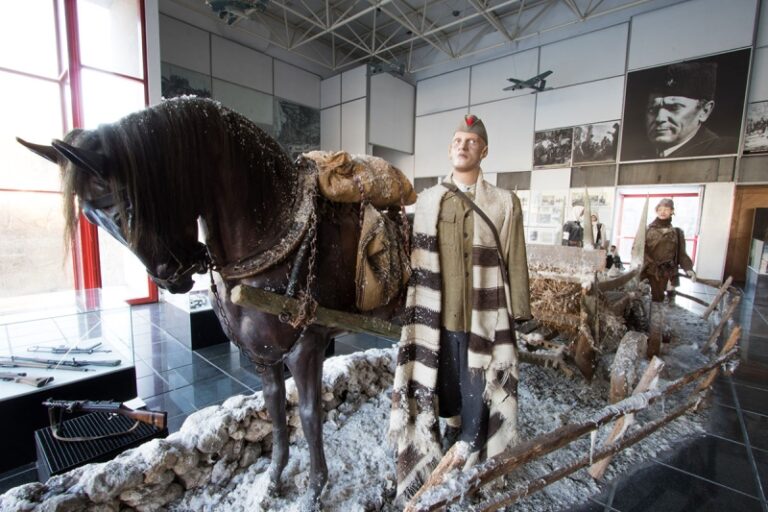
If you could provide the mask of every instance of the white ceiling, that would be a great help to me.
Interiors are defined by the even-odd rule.
[[[546,32],[563,39],[580,26],[588,26],[592,20],[621,18],[625,20],[633,14],[671,3],[661,0],[162,0],[161,12],[195,23],[216,24],[216,31],[271,54],[285,58],[325,77],[364,63],[369,63],[382,70],[413,76],[434,68],[501,49],[509,53],[521,47],[521,42],[531,39],[539,41]]]

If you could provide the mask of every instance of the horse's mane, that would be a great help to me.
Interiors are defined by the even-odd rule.
[[[74,130],[64,140],[80,148],[98,151],[107,156],[110,191],[117,197],[126,197],[133,208],[130,230],[124,204],[119,205],[123,231],[131,245],[141,238],[143,246],[160,250],[162,242],[171,239],[180,226],[186,225],[216,200],[236,204],[247,204],[254,220],[274,229],[275,220],[291,210],[297,190],[297,176],[290,159],[275,140],[249,120],[211,100],[187,97],[168,100],[156,106],[131,114],[116,122],[91,131]],[[84,179],[68,165],[62,175],[68,235],[73,236],[76,222],[76,212],[73,195],[83,191]],[[235,185],[226,189],[227,196],[214,198],[213,184],[220,179],[231,179]]]

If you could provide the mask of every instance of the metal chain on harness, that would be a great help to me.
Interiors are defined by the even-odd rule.
[[[298,313],[295,318],[286,318],[288,324],[295,328],[303,327],[304,332],[307,327],[313,323],[316,317],[317,303],[313,296],[312,291],[316,278],[317,231],[317,198],[315,195],[314,204],[309,216],[309,227],[306,236],[311,240],[309,244],[310,248],[307,269],[307,276],[304,290],[300,294]]]

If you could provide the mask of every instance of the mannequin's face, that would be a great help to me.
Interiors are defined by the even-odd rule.
[[[656,210],[657,217],[662,220],[666,220],[671,218],[674,213],[674,209],[667,206],[659,206]]]
[[[462,132],[456,132],[449,148],[449,155],[454,171],[460,172],[470,172],[479,169],[481,161],[488,155],[488,148],[483,139],[474,133]]]

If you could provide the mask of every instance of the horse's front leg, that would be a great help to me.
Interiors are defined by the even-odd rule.
[[[273,437],[273,442],[271,462],[269,469],[269,477],[270,481],[267,493],[270,497],[278,495],[280,490],[280,480],[282,473],[288,462],[289,450],[289,440],[286,415],[286,396],[283,363],[281,361],[266,368],[262,375],[263,392],[267,408],[272,421]]]
[[[322,368],[323,364],[325,349],[329,341],[329,336],[307,330],[298,341],[290,356],[286,359],[286,363],[294,377],[299,395],[300,416],[303,430],[308,446],[310,457],[310,469],[309,486],[302,505],[302,510],[320,510],[320,496],[328,480],[328,472],[324,454],[322,428],[323,413],[321,405]]]

